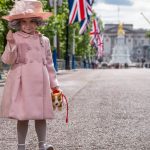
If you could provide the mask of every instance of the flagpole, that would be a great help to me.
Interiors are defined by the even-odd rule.
[[[66,22],[66,48],[65,61],[65,68],[66,70],[70,70],[70,63],[69,50],[68,51],[69,46],[67,45],[69,45],[68,41],[69,35],[69,23],[68,25],[69,19],[67,19]]]
[[[72,54],[72,69],[76,69],[75,62],[75,29],[73,29],[73,41]]]
[[[120,8],[118,4],[118,25],[120,22]]]
[[[53,39],[54,41],[53,40],[54,44],[53,57],[54,66],[56,71],[58,71],[57,57],[57,33],[55,30],[55,34]],[[54,15],[56,18],[57,12],[57,0],[54,0]]]

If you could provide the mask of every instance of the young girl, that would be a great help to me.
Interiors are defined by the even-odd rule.
[[[36,31],[36,27],[43,24],[43,20],[46,19],[52,15],[50,12],[43,12],[41,2],[36,0],[23,0],[16,2],[13,8],[8,16],[4,16],[3,19],[7,20],[11,28],[18,30],[17,32],[13,33],[9,31],[6,38],[7,40],[7,44],[4,52],[2,56],[2,61],[7,64],[10,64],[11,66],[7,79],[4,90],[2,102],[1,107],[1,117],[8,118],[16,119],[17,121],[18,146],[18,150],[25,150],[25,140],[28,128],[28,124],[29,120],[35,120],[35,128],[37,135],[39,143],[39,150],[53,150],[53,145],[45,145],[46,137],[46,119],[53,119],[53,114],[52,103],[50,94],[51,90],[60,90],[59,86],[54,69],[50,47],[49,39],[40,33]]]

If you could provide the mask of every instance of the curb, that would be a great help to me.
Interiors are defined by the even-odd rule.
[[[5,84],[5,80],[0,80],[0,87],[3,87]]]
[[[55,73],[58,75],[62,75],[72,73],[76,71],[78,71],[78,69],[72,70],[73,69],[69,70],[57,70],[59,71]]]
[[[60,70],[57,72],[55,73],[58,75],[63,75],[72,73],[78,71],[78,69],[72,70],[73,69],[69,70]],[[6,81],[5,79],[0,79],[0,87],[4,86]]]

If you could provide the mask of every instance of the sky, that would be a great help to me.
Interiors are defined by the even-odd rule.
[[[150,29],[150,0],[95,0],[95,2],[93,6],[94,11],[96,12],[97,16],[101,18],[104,24],[109,23],[117,23],[121,22],[122,23],[133,24],[133,28],[136,29],[142,28],[145,29]],[[144,15],[146,18],[146,19],[142,16]],[[146,20],[147,18],[148,20],[148,21]]]

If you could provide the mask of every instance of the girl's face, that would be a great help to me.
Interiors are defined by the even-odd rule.
[[[34,34],[36,30],[37,25],[35,21],[33,21],[33,18],[24,18],[26,19],[21,19],[20,26],[21,27],[21,31],[22,31],[29,34]]]

